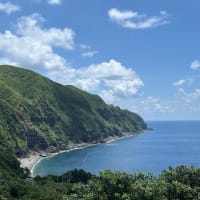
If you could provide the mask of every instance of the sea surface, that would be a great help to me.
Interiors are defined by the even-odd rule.
[[[42,159],[34,168],[33,175],[38,175],[42,176],[50,174],[60,175],[69,170],[76,168],[85,170],[96,174],[100,171],[106,169],[128,172],[128,173],[143,172],[152,172],[157,175],[164,169],[166,169],[170,166],[174,167],[180,165],[184,165],[200,167],[200,121],[162,121],[158,122],[147,122],[149,128],[153,128],[153,131],[147,131],[144,133],[121,139],[119,139],[109,143],[101,144],[83,149],[76,150],[69,152],[62,153],[52,157]]]

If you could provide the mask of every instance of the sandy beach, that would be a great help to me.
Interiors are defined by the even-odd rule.
[[[40,153],[36,152],[30,152],[27,156],[27,157],[22,158],[18,158],[18,161],[19,159],[21,165],[19,165],[23,168],[27,168],[31,171],[33,167],[42,157]]]

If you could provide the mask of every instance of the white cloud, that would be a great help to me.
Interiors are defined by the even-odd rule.
[[[46,3],[53,6],[54,5],[60,5],[62,2],[62,0],[31,0],[35,3]]]
[[[133,69],[125,67],[119,62],[113,59],[112,59],[108,62],[104,62],[97,64],[90,65],[88,68],[82,69],[81,68],[81,73],[83,77],[83,78],[92,77],[93,77],[100,81],[106,87],[110,88],[115,94],[120,95],[135,95],[140,87],[143,86],[143,83]]]
[[[68,64],[65,58],[57,54],[54,47],[62,48],[68,50],[72,50],[74,47],[74,32],[70,29],[67,28],[63,29],[51,28],[47,29],[42,27],[44,20],[39,14],[34,14],[30,16],[25,16],[18,19],[16,25],[14,33],[7,29],[4,33],[0,33],[0,64],[10,64],[35,70],[52,79],[57,82],[64,84],[72,84],[87,91],[99,94],[107,100],[113,100],[119,97],[126,96],[126,97],[136,95],[141,87],[143,86],[143,82],[132,68],[129,68],[123,65],[119,62],[113,59],[109,61],[90,65],[88,67],[76,68],[73,67]],[[91,48],[88,45],[82,46],[83,52]]]
[[[53,5],[60,5],[62,1],[60,0],[47,0],[48,4]]]
[[[2,11],[6,13],[6,14],[10,14],[14,12],[20,11],[21,10],[20,6],[13,4],[9,2],[4,3],[0,2],[0,11]]]
[[[113,8],[109,10],[108,13],[109,17],[114,20],[122,21],[132,19],[130,18],[134,18],[138,16],[138,13],[137,12],[129,11],[121,11],[115,8]]]
[[[198,88],[196,89],[192,92],[186,92],[183,88],[179,88],[178,93],[179,95],[183,97],[183,99],[184,99],[189,102],[191,102],[191,100],[198,100],[196,99],[200,100],[200,89]]]
[[[141,109],[146,112],[150,112],[155,113],[159,112],[160,113],[172,113],[176,111],[176,108],[172,105],[170,104],[172,103],[162,101],[158,98],[152,97],[153,96],[148,96],[147,98],[142,101],[138,102],[139,103],[139,107],[141,107],[137,109],[140,110],[141,110]]]
[[[42,28],[42,24],[45,20],[38,14],[32,14],[34,15],[19,18],[16,25],[16,31],[13,33],[7,29],[4,33],[0,33],[0,52],[3,56],[0,60],[2,62],[6,60],[10,62],[7,63],[16,63],[16,65],[25,67],[30,68],[43,68],[48,69],[59,68],[63,68],[66,64],[65,59],[60,56],[53,51],[53,47],[59,47],[70,50],[74,48],[74,32],[70,29],[66,28],[62,30],[61,29],[53,28],[48,29]]]
[[[36,13],[32,15],[27,17],[21,17],[18,21],[17,26],[17,30],[16,32],[19,36],[31,38],[34,38],[37,42],[53,46],[61,47],[67,49],[73,49],[74,45],[74,40],[73,42],[74,37],[74,33],[71,29],[67,28],[63,29],[54,28],[46,29],[42,28],[41,26],[44,21],[44,18],[40,15]]]
[[[83,57],[90,58],[94,56],[99,52],[97,51],[89,51],[85,52],[82,52],[81,55]]]
[[[193,91],[189,92],[185,91],[183,88],[179,88],[178,93],[178,101],[179,99],[178,103],[179,107],[181,104],[183,108],[184,111],[184,109],[188,112],[199,112],[200,110],[200,89],[198,88]]]
[[[75,70],[75,75],[71,81],[72,82],[77,86],[83,89],[84,90],[90,91],[94,91],[98,86],[100,84],[100,80],[97,79],[92,77],[82,78],[81,75],[82,77],[82,72],[78,70],[76,72]]]
[[[200,61],[199,60],[195,60],[191,63],[191,67],[190,65],[191,69],[195,70],[199,68],[200,68]]]
[[[116,8],[112,8],[108,11],[108,15],[111,20],[116,23],[120,25],[125,28],[136,29],[145,29],[154,27],[162,25],[169,23],[170,22],[165,19],[169,16],[167,12],[165,11],[160,11],[160,15],[158,16],[153,16],[149,17],[145,14],[139,14],[138,12],[134,12],[130,10],[128,11],[122,11]]]
[[[68,71],[61,71],[63,72],[58,71],[50,72],[49,75],[52,79],[60,82],[64,84],[68,84],[72,83],[77,86],[85,90],[92,92],[98,93],[105,97],[106,92],[113,96],[113,98],[117,96],[128,96],[137,95],[138,91],[143,85],[142,81],[133,69],[125,67],[119,62],[113,59],[108,62],[103,62],[98,64],[94,64],[87,67],[77,69],[70,73],[72,77],[69,77]]]
[[[164,106],[159,103],[155,103],[157,104],[154,104],[154,108],[156,112],[167,113],[172,113],[176,111],[177,110],[173,107],[169,106]]]
[[[86,50],[90,50],[92,48],[90,46],[85,44],[81,44],[80,47],[81,52],[82,51]]]
[[[99,95],[104,99],[104,101],[110,104],[114,103],[116,101],[116,97],[113,91],[114,90],[102,90]]]
[[[175,82],[174,81],[172,85],[176,87],[181,87],[186,84],[189,85],[192,83],[192,79],[181,79],[179,80]]]

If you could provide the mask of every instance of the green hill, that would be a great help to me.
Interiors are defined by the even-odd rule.
[[[54,82],[34,72],[16,67],[1,65],[0,70],[0,145],[12,149],[18,155],[25,153],[28,149],[39,150],[55,150],[66,149],[68,144],[73,143],[79,143],[83,142],[90,143],[100,142],[104,139],[110,136],[119,136],[125,133],[139,131],[146,128],[146,125],[141,117],[134,113],[109,105],[105,104],[103,100],[97,95],[92,95],[72,86],[64,86]]]

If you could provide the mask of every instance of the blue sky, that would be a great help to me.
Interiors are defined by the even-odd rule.
[[[72,0],[18,0],[6,1],[0,0],[0,17],[1,21],[0,32],[0,64],[10,64],[30,69],[62,84],[72,84],[89,92],[99,94],[107,103],[116,105],[139,113],[147,120],[175,120],[200,119],[200,45],[199,41],[200,29],[200,14],[199,10],[200,4],[199,0],[158,0],[100,0]]]

